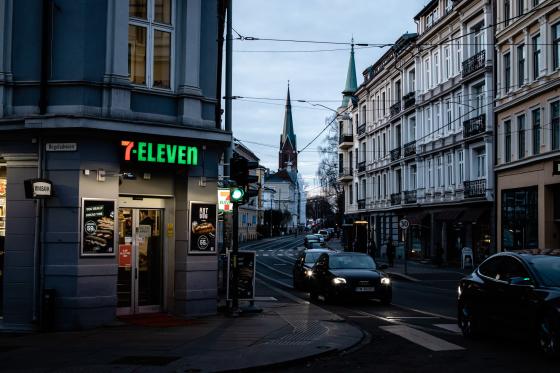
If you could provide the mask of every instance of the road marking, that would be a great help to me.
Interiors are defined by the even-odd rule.
[[[401,316],[403,317],[395,316],[387,316],[389,317],[385,317],[390,320],[409,319],[438,319],[441,317],[431,316]]]
[[[274,266],[285,266],[289,264],[283,263],[273,263]]]
[[[456,324],[434,324],[434,326],[447,330],[453,332],[460,334],[462,332],[458,325]]]
[[[253,298],[255,299],[253,300],[258,301],[278,301],[278,299],[272,296],[257,296]]]
[[[421,310],[400,305],[394,304],[393,302],[393,305],[402,309],[419,313],[426,315],[432,316],[444,319],[453,321],[457,321],[457,319],[453,317],[447,316],[440,314]]]
[[[464,348],[441,339],[419,330],[403,325],[391,325],[379,327],[383,330],[401,337],[432,351],[449,351],[464,350]]]

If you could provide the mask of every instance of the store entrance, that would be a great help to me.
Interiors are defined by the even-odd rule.
[[[155,207],[162,204],[156,199],[153,207],[124,207],[120,203],[119,214],[119,237],[117,293],[118,307],[117,314],[129,314],[159,312],[163,305],[163,265],[164,261],[162,227],[163,209]]]

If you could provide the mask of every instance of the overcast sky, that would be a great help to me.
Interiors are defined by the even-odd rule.
[[[244,142],[261,160],[261,164],[276,172],[278,165],[279,140],[283,125],[285,101],[288,79],[290,83],[293,119],[298,151],[309,143],[325,126],[325,119],[332,115],[331,111],[294,101],[300,99],[317,102],[335,110],[340,106],[345,83],[350,53],[349,46],[262,41],[235,41],[233,47],[233,96],[261,98],[233,100],[233,126],[234,136]],[[392,43],[405,32],[417,32],[413,18],[428,1],[425,0],[233,0],[233,26],[238,33],[246,37],[348,42],[354,37],[356,43]],[[298,156],[298,168],[310,191],[317,191],[316,173],[319,156],[317,149],[322,140],[322,136]],[[375,48],[356,49],[355,55],[358,86],[363,81],[361,73],[388,49]],[[308,51],[325,49],[344,49],[322,52],[287,53],[277,51]]]

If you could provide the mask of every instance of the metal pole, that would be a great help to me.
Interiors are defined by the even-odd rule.
[[[239,204],[234,202],[233,207],[233,217],[232,232],[233,230],[232,245],[231,257],[232,263],[232,292],[231,296],[232,300],[232,315],[237,315],[239,307],[238,290],[239,271],[238,270],[238,218]]]
[[[404,232],[405,237],[404,254],[404,270],[405,276],[407,273],[407,265],[408,247],[408,229],[405,229]]]
[[[225,83],[226,87],[225,92],[225,131],[232,134],[232,52],[232,4],[233,0],[227,0],[227,11],[226,50]],[[223,179],[224,183],[223,187],[228,187],[231,174],[231,169],[230,165],[233,154],[233,136],[232,141],[225,150],[224,157]],[[227,242],[229,229],[229,219],[224,219],[223,226],[223,246],[231,248],[231,242]]]

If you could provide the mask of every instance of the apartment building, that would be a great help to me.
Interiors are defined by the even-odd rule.
[[[496,35],[497,69],[496,102],[495,111],[497,128],[496,145],[497,151],[495,168],[497,184],[497,246],[499,250],[512,250],[530,248],[536,249],[557,248],[560,243],[560,43],[560,10],[556,1],[520,0],[498,2]]]
[[[411,223],[409,234],[411,254],[423,258],[441,257],[448,262],[459,261],[462,247],[472,247],[478,260],[493,251],[491,236],[493,189],[492,167],[493,163],[493,101],[487,99],[493,86],[493,48],[487,47],[493,43],[493,11],[491,2],[432,0],[416,15],[417,33],[404,35],[377,61],[363,72],[364,82],[352,91],[348,79],[340,112],[340,181],[345,183],[347,220],[360,218],[369,220],[373,238],[383,256],[386,238],[399,239],[403,236],[397,223],[406,217]],[[350,112],[349,118],[342,117],[346,111]],[[401,247],[396,254],[403,255]]]

